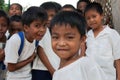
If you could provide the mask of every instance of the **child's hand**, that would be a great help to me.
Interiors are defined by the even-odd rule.
[[[35,59],[36,55],[35,51],[34,53],[27,59],[31,62]]]
[[[4,60],[5,55],[4,50],[5,49],[0,49],[0,61]]]
[[[81,44],[81,48],[80,57],[85,56],[86,47],[86,43],[84,42],[82,43]]]

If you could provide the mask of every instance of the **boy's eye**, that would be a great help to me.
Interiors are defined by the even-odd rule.
[[[18,8],[17,6],[16,10],[20,10],[19,6]]]
[[[46,24],[35,24],[35,27],[38,28],[42,27],[46,28],[47,27]]]
[[[40,24],[36,24],[35,27],[39,28],[41,25]]]
[[[74,39],[74,36],[67,36],[66,38],[69,40]]]
[[[96,18],[96,15],[91,16],[94,18]]]
[[[15,8],[10,8],[10,10],[13,10]]]
[[[39,25],[35,25],[35,27],[39,27]]]
[[[8,25],[6,24],[1,24],[0,26],[2,27],[6,27]]]
[[[86,20],[90,20],[90,17],[86,17]]]
[[[54,40],[58,39],[58,36],[52,35],[52,39]]]
[[[47,23],[43,25],[46,29],[47,26]]]

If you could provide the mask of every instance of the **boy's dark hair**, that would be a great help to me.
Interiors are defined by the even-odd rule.
[[[81,35],[85,35],[85,31],[86,25],[84,17],[78,13],[74,11],[62,11],[57,14],[56,15],[52,20],[50,24],[50,33],[52,29],[55,25],[66,25],[64,26],[69,25],[72,27],[76,27]]]
[[[88,4],[86,5],[90,4],[90,1],[88,0],[79,0],[77,3],[77,9],[80,2],[84,2]]]
[[[56,13],[59,12],[60,8],[61,10],[61,5],[59,3],[53,2],[45,2],[39,6],[43,8],[46,10],[51,10],[51,9],[55,10]]]
[[[19,6],[21,11],[23,10],[22,4],[21,6],[19,3],[14,3],[10,5],[9,10],[11,6],[14,5],[18,5]]]
[[[9,24],[9,18],[7,14],[4,12],[6,11],[0,10],[0,17],[4,17],[6,19],[7,23],[8,26]]]
[[[10,17],[10,23],[14,21],[18,22],[22,22],[22,17],[19,15],[14,15]]]
[[[100,3],[94,2],[92,3],[91,3],[88,5],[87,5],[85,9],[84,14],[88,11],[91,10],[96,10],[101,16],[103,13],[102,5]]]
[[[33,6],[29,8],[23,13],[22,17],[22,21],[23,25],[28,25],[28,26],[35,20],[41,20],[42,22],[48,19],[48,17],[46,11],[42,8],[34,6]]]
[[[62,8],[62,9],[65,8],[70,8],[75,11],[76,10],[74,6],[70,4],[65,4]]]
[[[55,2],[52,2],[55,4],[57,12],[59,12],[60,11],[62,7],[59,3]]]
[[[76,10],[79,14],[83,15],[83,14],[82,10],[76,9]]]

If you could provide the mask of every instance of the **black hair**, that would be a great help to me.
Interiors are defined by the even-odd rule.
[[[62,9],[65,8],[69,8],[73,10],[74,12],[76,10],[74,6],[70,4],[65,4],[62,8]]]
[[[83,14],[82,10],[76,9],[76,10],[79,14],[83,15]]]
[[[19,15],[14,15],[10,17],[10,23],[14,21],[18,22],[22,22],[22,17]]]
[[[42,22],[47,20],[48,18],[46,11],[42,8],[34,6],[33,6],[29,8],[23,13],[22,17],[22,21],[23,25],[28,25],[28,26],[35,20],[41,20]]]
[[[16,5],[19,6],[19,7],[22,12],[23,8],[22,5],[18,3],[12,3],[9,8],[9,10],[12,5]]]
[[[59,3],[53,2],[45,2],[39,6],[43,8],[46,10],[50,10],[51,9],[55,10],[56,13],[59,12],[60,8],[61,10],[61,5]]]
[[[9,18],[7,14],[4,12],[6,11],[0,10],[0,17],[4,17],[6,19],[7,23],[8,26],[9,24]]]
[[[100,3],[94,2],[92,3],[90,3],[90,4],[86,6],[84,13],[84,14],[90,10],[96,10],[101,16],[103,13],[102,5]]]
[[[52,20],[50,24],[50,33],[52,29],[55,25],[68,25],[68,24],[72,27],[76,27],[78,30],[80,34],[81,35],[85,35],[85,31],[86,25],[84,17],[77,12],[73,11],[62,11],[57,14],[56,15]]]
[[[56,7],[56,11],[59,12],[60,11],[62,7],[59,3],[55,2],[52,3],[54,3]]]
[[[90,4],[90,1],[88,0],[79,0],[77,3],[77,9],[80,2],[84,2],[88,4],[86,5]]]

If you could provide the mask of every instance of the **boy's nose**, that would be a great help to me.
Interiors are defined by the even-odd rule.
[[[95,20],[92,18],[90,18],[90,22],[93,22]]]
[[[58,43],[59,46],[65,46],[66,44],[67,43],[63,40],[59,40]]]
[[[39,29],[40,32],[42,32],[46,31],[46,27],[45,26],[41,26]]]

